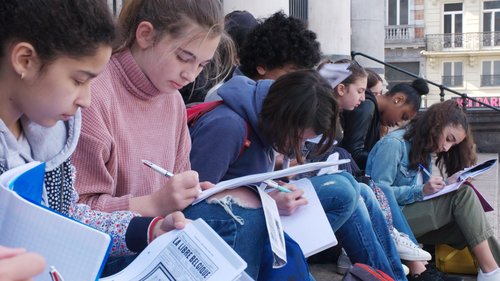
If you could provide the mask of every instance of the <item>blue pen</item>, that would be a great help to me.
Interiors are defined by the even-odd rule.
[[[431,174],[430,173],[423,165],[419,164],[418,165],[423,172],[428,176],[431,177]]]
[[[292,191],[288,189],[287,188],[280,185],[274,181],[272,180],[265,180],[264,183],[266,183],[269,187],[278,189],[278,190],[282,192],[291,193]]]

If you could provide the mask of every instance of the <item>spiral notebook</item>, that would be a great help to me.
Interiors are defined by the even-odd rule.
[[[0,245],[11,247],[21,247],[40,254],[46,259],[47,266],[43,273],[36,277],[36,281],[52,281],[48,272],[53,265],[65,280],[97,280],[110,249],[111,237],[107,234],[62,215],[42,206],[36,201],[43,189],[44,164],[32,162],[10,170],[0,175]]]

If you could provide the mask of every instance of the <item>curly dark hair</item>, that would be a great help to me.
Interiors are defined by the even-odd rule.
[[[405,83],[400,83],[393,86],[385,95],[389,97],[395,96],[396,94],[401,93],[405,95],[406,99],[405,104],[411,105],[414,111],[417,112],[420,106],[421,102],[421,96],[428,94],[429,90],[427,82],[423,78],[418,78],[413,80],[411,84]]]
[[[72,1],[64,0],[1,0],[0,5],[0,60],[6,55],[6,49],[9,44],[20,42],[28,42],[33,46],[42,62],[42,68],[60,56],[66,56],[76,58],[93,55],[102,44],[111,46],[115,37],[115,28],[109,8],[104,0],[76,0]]]
[[[268,69],[275,69],[290,64],[302,69],[308,69],[314,67],[321,59],[320,46],[315,33],[307,29],[306,25],[302,20],[288,16],[282,12],[277,12],[256,26],[248,35],[242,46],[240,56],[240,69],[248,77],[253,78],[257,76],[257,66],[262,66]]]
[[[477,159],[474,142],[468,121],[466,115],[456,101],[451,100],[435,104],[428,108],[425,112],[421,113],[411,120],[405,133],[404,138],[412,143],[409,157],[411,169],[417,169],[419,163],[426,163],[429,155],[437,150],[439,138],[445,127],[449,125],[462,127],[466,133],[465,139],[457,145],[451,147],[448,151],[437,153],[436,166],[440,169],[441,173],[445,172],[449,176],[460,170],[475,164]]]

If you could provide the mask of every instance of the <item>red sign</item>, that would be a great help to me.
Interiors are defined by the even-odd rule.
[[[500,107],[500,97],[471,97],[478,101],[482,102],[493,107]],[[466,107],[469,108],[478,108],[485,107],[484,105],[472,100],[468,99],[467,99],[466,103]],[[463,105],[463,99],[461,98],[451,98],[455,100],[456,100],[458,104]]]

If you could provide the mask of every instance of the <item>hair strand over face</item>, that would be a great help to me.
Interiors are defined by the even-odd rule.
[[[336,101],[333,96],[332,89],[327,81],[323,78],[314,70],[303,70],[294,72],[284,75],[277,79],[271,87],[268,94],[263,103],[262,109],[259,120],[259,128],[267,140],[272,144],[274,149],[280,153],[290,156],[295,156],[298,162],[302,164],[302,147],[304,130],[309,129],[313,129],[316,134],[323,134],[322,138],[319,143],[320,147],[319,153],[323,153],[333,145],[337,123],[339,109]]]

